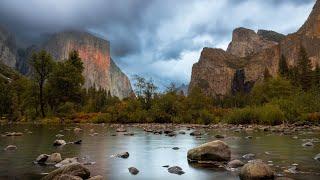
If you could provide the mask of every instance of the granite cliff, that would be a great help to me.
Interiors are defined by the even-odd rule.
[[[112,59],[110,55],[110,46],[109,42],[105,40],[92,35],[92,34],[86,32],[72,31],[67,31],[53,35],[48,41],[43,44],[42,48],[51,53],[54,59],[60,60],[64,60],[68,58],[69,52],[73,50],[77,50],[83,62],[84,66],[84,70],[83,74],[85,78],[85,82],[84,87],[87,88],[94,87],[97,89],[101,88],[111,92],[111,94],[120,98],[128,97],[133,91],[132,90],[130,82],[128,78],[117,66]]]
[[[313,65],[320,64],[320,1],[317,0],[315,5],[309,17],[302,27],[295,33],[285,36],[274,31],[258,30],[258,32],[244,28],[238,28],[234,30],[232,39],[226,51],[220,49],[208,48],[204,48],[201,54],[198,62],[193,65],[190,85],[189,90],[195,87],[200,87],[207,95],[214,96],[224,96],[233,92],[236,90],[249,91],[255,82],[262,80],[266,69],[272,76],[276,76],[278,72],[278,66],[281,55],[284,55],[287,59],[289,66],[295,66],[299,55],[300,48],[303,46],[307,51]]]
[[[68,31],[57,33],[51,36],[41,44],[31,46],[27,48],[23,49],[22,48],[18,49],[16,43],[14,36],[3,28],[0,28],[0,63],[16,70],[23,74],[28,76],[30,72],[29,60],[32,54],[43,48],[50,53],[55,60],[62,61],[68,58],[69,52],[73,50],[77,50],[83,62],[85,68],[83,74],[85,78],[85,82],[84,87],[87,88],[94,87],[97,89],[101,88],[111,92],[111,94],[120,98],[128,97],[133,93],[129,79],[120,69],[111,58],[110,53],[110,45],[108,41],[86,32],[74,31]]]
[[[5,28],[1,27],[0,28],[0,62],[12,68],[15,68],[17,60],[17,49],[14,36],[8,31]]]

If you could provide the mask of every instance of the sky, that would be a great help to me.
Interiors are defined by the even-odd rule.
[[[88,31],[102,38],[109,40],[111,44],[111,56],[130,79],[134,75],[139,75],[147,78],[152,78],[160,89],[173,82],[178,85],[183,83],[188,84],[191,76],[192,65],[197,62],[203,47],[213,47],[226,49],[231,39],[233,28],[244,27],[256,30],[260,29],[273,30],[285,34],[295,32],[307,18],[316,0],[44,0],[0,0],[0,24],[15,34],[20,41],[27,45],[38,42],[45,35],[69,29],[76,29]]]

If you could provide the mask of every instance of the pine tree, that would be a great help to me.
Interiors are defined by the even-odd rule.
[[[38,53],[34,53],[32,56],[31,61],[31,65],[33,69],[33,77],[35,81],[38,85],[39,91],[39,101],[41,113],[42,117],[45,117],[45,112],[44,107],[45,109],[44,92],[44,88],[45,82],[49,77],[49,76],[53,69],[54,63],[50,54],[43,50]]]
[[[284,77],[288,77],[289,73],[289,70],[286,59],[284,55],[282,55],[279,61],[279,72],[280,76]]]
[[[298,74],[299,82],[303,90],[308,90],[312,85],[312,67],[311,62],[306,51],[304,47],[301,47],[299,56],[297,68],[298,68]]]

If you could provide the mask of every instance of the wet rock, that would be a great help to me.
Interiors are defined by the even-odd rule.
[[[315,145],[311,142],[307,142],[301,145],[305,147],[311,147]]]
[[[56,140],[53,142],[53,146],[62,146],[66,144],[67,143],[63,140],[60,139]]]
[[[122,152],[124,153],[120,153],[116,155],[117,157],[122,158],[128,158],[129,157],[129,153],[127,152]]]
[[[126,133],[123,134],[126,136],[134,136],[134,133],[130,132]]]
[[[245,180],[260,179],[274,179],[274,173],[270,167],[261,160],[254,160],[244,165],[241,169],[239,176],[241,180]]]
[[[47,164],[54,164],[58,163],[62,161],[62,158],[60,153],[54,153],[50,155],[45,162]]]
[[[5,148],[3,149],[6,151],[15,151],[17,148],[17,146],[13,145],[9,145]]]
[[[99,175],[91,177],[87,180],[103,180],[103,176]]]
[[[116,132],[126,132],[127,130],[125,128],[121,127],[119,128],[118,129],[117,127]]]
[[[168,167],[168,172],[174,174],[181,175],[185,173],[182,169],[182,168],[178,166],[174,166],[169,168]]]
[[[66,158],[60,162],[55,165],[55,167],[62,167],[67,166],[71,164],[78,163],[78,158],[74,157],[75,158]]]
[[[168,134],[173,133],[173,130],[167,129],[163,131],[165,133],[163,134]]]
[[[255,156],[255,154],[249,153],[250,154],[246,154],[242,156],[244,159],[253,159]]]
[[[217,134],[216,136],[215,134],[215,138],[221,139],[219,138],[224,138],[224,136],[222,135]]]
[[[111,136],[118,136],[115,134],[111,134]]]
[[[320,161],[320,153],[318,154],[314,157],[315,160]]]
[[[296,170],[298,170],[296,166],[291,166],[293,167],[290,167],[286,170],[284,171],[287,173],[295,174],[299,172]]]
[[[168,165],[163,165],[165,166],[161,166],[167,168],[170,166]]]
[[[133,175],[137,175],[139,172],[139,170],[138,169],[134,167],[130,167],[129,169],[128,167],[129,172]]]
[[[82,132],[82,129],[80,128],[74,128],[74,132],[77,133]]]
[[[56,137],[59,138],[63,137],[65,135],[59,134],[57,134]]]
[[[187,155],[188,161],[193,162],[197,162],[199,163],[209,161],[219,162],[224,161],[229,161],[231,156],[231,152],[229,146],[222,141],[218,140],[210,142],[201,145],[188,151]]]
[[[7,136],[21,136],[24,134],[20,132],[10,132],[5,135]]]
[[[179,134],[183,134],[183,135],[187,133],[184,131],[179,131]]]
[[[79,163],[73,163],[59,168],[51,172],[46,176],[41,179],[44,180],[49,180],[56,179],[60,179],[61,176],[65,175],[69,175],[78,177],[84,179],[88,179],[90,176],[90,171],[85,167]],[[77,178],[76,180],[78,180]]]
[[[50,155],[44,154],[39,155],[36,159],[35,162],[40,164],[44,164]]]
[[[73,142],[73,144],[77,144],[78,145],[82,144],[82,140],[78,140],[78,141]]]
[[[232,168],[236,168],[241,167],[245,164],[241,161],[239,160],[233,160],[228,163],[228,167]]]
[[[190,133],[190,136],[201,136],[203,134],[199,131],[194,131]]]
[[[176,133],[175,132],[171,132],[171,133],[166,134],[166,136],[172,137],[176,136]]]
[[[171,149],[175,150],[179,150],[181,148],[177,147],[174,147]]]
[[[248,139],[252,139],[252,136],[247,136],[244,138]]]

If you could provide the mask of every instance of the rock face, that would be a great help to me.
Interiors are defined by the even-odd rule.
[[[15,68],[17,60],[17,48],[15,43],[15,39],[13,35],[5,29],[1,27],[0,28],[0,62],[12,68]]]
[[[243,57],[245,57],[256,53],[259,52],[264,49],[271,47],[276,44],[277,44],[277,42],[271,41],[264,38],[252,30],[240,27],[240,28],[235,29],[233,32],[232,40],[227,49],[227,52],[236,56]],[[265,31],[260,30],[260,34],[266,34]]]
[[[119,69],[111,58],[110,53],[110,46],[109,42],[103,39],[94,36],[86,32],[70,31],[54,34],[48,41],[44,43],[43,48],[53,55],[54,58],[58,60],[64,60],[68,58],[69,52],[73,50],[77,50],[83,62],[85,68],[83,74],[85,78],[85,82],[84,87],[87,88],[94,87],[97,89],[101,88],[111,92],[111,94],[120,98],[128,97],[132,93],[132,89],[129,80],[125,74]]]
[[[188,151],[187,156],[189,162],[199,162],[197,163],[206,162],[218,162],[229,161],[231,156],[231,152],[229,146],[224,143],[223,141],[218,140],[203,144],[195,148]]]
[[[189,92],[195,87],[199,87],[202,91],[208,95],[218,97],[234,93],[234,90],[239,91],[247,91],[253,86],[255,82],[260,81],[264,78],[264,73],[267,68],[270,75],[275,76],[278,72],[278,65],[281,55],[285,56],[290,67],[295,66],[299,57],[299,52],[302,45],[305,48],[312,62],[313,67],[320,63],[320,1],[317,1],[308,19],[305,23],[297,32],[286,36],[273,31],[259,30],[257,34],[252,30],[241,28],[234,29],[232,41],[229,45],[227,51],[219,49],[208,48],[204,48],[198,62],[193,65]]]

